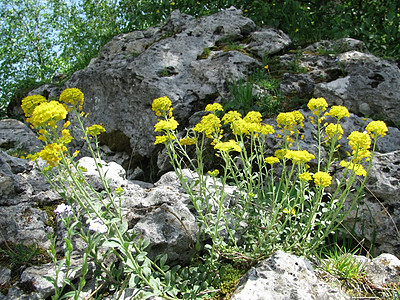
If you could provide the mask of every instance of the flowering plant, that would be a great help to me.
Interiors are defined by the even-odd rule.
[[[150,260],[144,250],[149,242],[128,230],[128,224],[122,213],[121,197],[124,190],[120,187],[112,190],[103,172],[97,136],[106,131],[103,126],[95,124],[88,127],[84,125],[84,120],[87,115],[83,111],[84,95],[79,89],[64,89],[58,101],[47,101],[43,96],[28,96],[22,100],[22,107],[28,120],[39,133],[39,138],[45,144],[42,150],[27,157],[37,162],[48,182],[67,201],[58,206],[55,212],[62,221],[66,230],[63,253],[57,253],[56,236],[51,237],[52,244],[48,254],[52,256],[56,271],[55,277],[46,277],[54,285],[55,293],[51,299],[78,298],[85,286],[90,264],[96,267],[96,280],[102,282],[101,286],[115,292],[121,292],[127,287],[136,288],[137,293],[159,295],[167,299],[176,299],[177,290],[166,284],[164,278],[173,277],[165,264],[166,256],[157,257],[156,260]],[[67,146],[75,139],[69,132],[74,123],[73,132],[84,140],[95,162],[97,172],[104,188],[101,192],[94,189],[86,179],[85,170],[74,160],[80,151],[70,152]],[[75,266],[73,257],[76,253],[82,255],[82,264]],[[80,279],[76,285],[72,280],[72,276],[78,272]],[[166,123],[171,124],[168,128],[173,129],[175,122],[171,119]],[[117,258],[110,262],[109,256]],[[67,284],[70,291],[66,291]]]
[[[334,106],[329,108],[325,98],[314,98],[309,101],[308,106],[312,113],[311,122],[315,125],[316,153],[300,149],[300,142],[303,137],[304,117],[300,111],[281,113],[276,118],[276,128],[262,122],[262,117],[259,112],[251,111],[244,117],[236,111],[223,112],[223,107],[217,103],[207,105],[205,113],[200,122],[187,132],[184,138],[178,139],[178,122],[173,118],[171,103],[168,98],[163,97],[154,100],[152,107],[159,119],[154,130],[163,134],[157,136],[154,144],[164,144],[172,165],[186,191],[190,196],[202,228],[203,242],[211,239],[211,244],[204,246],[209,252],[211,264],[221,256],[251,260],[258,259],[279,249],[300,254],[310,253],[322,244],[327,236],[339,226],[348,211],[343,210],[345,201],[352,190],[357,176],[364,177],[352,204],[362,194],[362,188],[365,183],[377,140],[389,131],[383,121],[373,121],[368,125],[365,133],[353,132],[348,136],[349,144],[353,151],[347,158],[338,162],[339,141],[344,133],[339,120],[350,115],[347,108],[342,106]],[[208,143],[212,146],[216,156],[223,161],[217,170],[207,172],[204,162],[204,154]],[[280,142],[280,147],[273,156],[266,156],[266,136],[275,134]],[[199,176],[194,185],[185,178],[183,168],[190,167]],[[333,164],[339,165],[345,169],[339,179],[335,178],[329,173]],[[191,159],[188,147],[195,147],[195,159]],[[228,189],[230,185],[236,187],[234,194],[229,194]],[[367,170],[362,166],[368,161]],[[327,154],[322,156],[324,147]],[[374,148],[370,151],[372,140]]]

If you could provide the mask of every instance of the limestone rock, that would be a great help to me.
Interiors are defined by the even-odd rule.
[[[326,283],[319,280],[316,275],[313,268],[308,260],[280,251],[277,252],[251,269],[242,279],[231,298],[233,300],[248,300],[246,299],[262,300],[307,299],[351,299],[336,289],[331,287]]]
[[[400,176],[398,167],[400,159],[400,150],[385,154],[377,154],[374,159],[371,169],[370,176],[365,193],[356,209],[350,212],[346,219],[347,226],[354,229],[354,233],[358,236],[363,236],[367,243],[374,241],[375,243],[374,254],[391,253],[400,257],[400,236],[398,230],[398,225],[400,221],[400,205],[398,192],[400,188]]]
[[[1,266],[0,267],[0,286],[4,285],[5,284],[10,281],[11,281],[11,270],[8,268]]]
[[[365,53],[369,53],[369,52],[364,42],[351,38],[342,38],[335,40],[323,40],[312,44],[308,46],[303,50],[313,52],[324,54],[333,54],[344,53],[350,51],[357,51]]]
[[[253,21],[243,16],[240,10],[230,8],[209,16],[197,19],[174,10],[163,26],[116,36],[103,49],[99,57],[93,59],[86,69],[78,71],[66,83],[65,87],[79,87],[85,95],[84,111],[89,112],[88,123],[104,123],[107,130],[104,139],[113,143],[114,149],[107,141],[106,143],[111,149],[132,154],[129,163],[133,169],[140,165],[142,160],[150,158],[155,150],[153,127],[157,119],[151,109],[152,100],[162,96],[167,96],[172,100],[175,118],[184,126],[191,115],[204,108],[206,104],[219,100],[229,94],[226,80],[244,78],[254,70],[262,65],[259,61],[236,50],[228,51],[220,49],[224,43],[236,43],[248,50],[262,56],[266,53],[274,53],[283,49],[290,43],[290,39],[283,32],[272,29],[257,29]],[[202,58],[202,54],[205,49],[211,49],[210,56]],[[246,39],[250,41],[250,34],[252,40],[250,44],[246,45]],[[38,93],[44,91],[39,89]]]
[[[289,36],[282,31],[281,30],[277,30],[273,28],[269,28],[254,32],[250,35],[251,41],[247,48],[261,58],[278,53],[279,52],[286,48],[291,44],[291,40]]]
[[[329,104],[344,105],[350,109],[353,113],[381,118],[387,121],[394,121],[399,119],[400,115],[398,107],[400,103],[400,70],[396,65],[390,62],[376,57],[372,55],[356,51],[349,51],[337,56],[338,63],[347,75],[346,76],[330,82],[317,84],[313,95],[326,98]]]
[[[395,255],[384,253],[373,259],[367,263],[365,267],[367,274],[367,278],[376,286],[383,288],[386,286],[384,285],[397,284],[400,280],[400,261]]]
[[[0,121],[0,148],[6,149],[12,152],[26,152],[30,153],[39,150],[42,144],[37,138],[30,128],[23,123],[17,120],[13,119],[5,119]]]

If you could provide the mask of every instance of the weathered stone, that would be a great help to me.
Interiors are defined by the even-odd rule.
[[[269,55],[272,55],[277,53],[288,47],[291,43],[290,37],[282,31],[272,28],[268,28],[260,31],[255,31],[250,35],[251,41],[248,46],[247,49],[256,54],[258,57],[263,58]]]
[[[231,298],[233,300],[261,299],[265,300],[270,299],[272,300],[289,299],[351,299],[337,289],[331,287],[326,283],[319,280],[315,274],[315,272],[309,261],[281,251],[277,252],[251,269],[242,279]]]
[[[11,281],[11,270],[8,268],[1,266],[0,267],[0,286],[5,284],[10,281]]]
[[[47,236],[49,228],[46,227],[47,216],[45,212],[39,209],[33,207],[28,203],[23,203],[11,206],[0,206],[0,242],[4,241],[4,240],[16,243],[22,243],[27,245],[36,244],[42,248],[48,249],[50,244]]]
[[[338,62],[347,75],[334,81],[316,84],[314,95],[318,97],[325,97],[329,104],[345,105],[352,113],[382,118],[386,121],[394,121],[400,119],[400,112],[398,108],[400,99],[400,70],[396,65],[390,62],[376,57],[370,54],[367,54],[356,51],[350,51],[337,56]]]
[[[377,154],[374,159],[370,173],[370,177],[365,190],[365,196],[361,198],[357,208],[349,213],[345,221],[348,227],[353,229],[356,236],[364,238],[367,243],[374,243],[374,254],[391,253],[400,257],[400,236],[398,230],[398,225],[400,222],[400,205],[398,192],[400,188],[400,177],[398,165],[400,160],[400,150],[385,154]]]
[[[37,138],[30,128],[29,128],[23,123],[17,120],[13,119],[5,119],[0,121],[0,148],[6,149],[12,152],[30,153],[38,150],[41,148],[42,144]]]
[[[335,40],[323,40],[312,44],[306,47],[303,51],[309,51],[318,53],[323,54],[335,54],[344,53],[350,51],[357,51],[365,53],[369,53],[369,52],[364,42],[351,38],[342,38]]]
[[[280,89],[285,96],[291,97],[310,98],[314,89],[315,84],[313,79],[312,79],[311,75],[307,74],[295,74],[285,73],[282,78],[280,85]]]
[[[391,284],[398,284],[400,281],[400,260],[396,256],[387,253],[383,253],[377,257],[372,259],[365,265],[365,269],[367,274],[367,278],[377,287],[384,288]]]

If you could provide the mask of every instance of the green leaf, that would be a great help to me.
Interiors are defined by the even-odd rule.
[[[128,229],[128,222],[124,221],[123,223],[122,221],[120,228],[119,226],[119,230],[122,236]]]
[[[162,268],[165,264],[168,258],[168,256],[165,252],[165,254],[162,254],[160,258],[160,267]]]
[[[138,285],[140,281],[140,277],[138,275],[134,274],[132,274],[129,280],[129,288],[134,288],[138,286],[136,285]]]

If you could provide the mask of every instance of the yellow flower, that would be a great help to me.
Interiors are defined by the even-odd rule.
[[[263,123],[259,124],[258,123],[258,127],[257,131],[262,134],[264,135],[269,134],[273,134],[275,131],[272,126],[267,124],[261,124]]]
[[[96,136],[106,131],[104,127],[100,125],[95,124],[87,128],[87,134],[89,135]]]
[[[290,210],[286,208],[284,210],[283,208],[283,213],[287,214],[290,215],[288,214],[295,215],[296,215],[295,209],[294,208],[290,208]]]
[[[124,191],[122,187],[120,185],[119,187],[115,189],[115,191],[118,196],[122,195],[122,194]]]
[[[216,113],[214,112],[218,111],[223,111],[223,108],[221,104],[217,103],[212,103],[214,104],[208,104],[205,109],[205,111],[212,112]]]
[[[213,170],[215,171],[208,171],[208,173],[211,177],[215,177],[219,174],[219,170],[217,169]]]
[[[191,145],[196,144],[196,138],[192,137],[187,137],[180,139],[179,142],[181,145]]]
[[[359,150],[354,150],[352,151],[353,159],[354,162],[360,162],[365,157],[367,162],[371,156],[371,152],[369,150],[363,149],[357,149]]]
[[[299,175],[299,179],[303,181],[308,181],[312,180],[312,177],[310,173],[308,172],[304,172],[300,174]]]
[[[347,139],[349,140],[349,144],[353,150],[354,151],[356,151],[360,149],[369,149],[371,144],[371,139],[369,135],[365,133],[362,133],[357,131],[353,131],[348,137]]]
[[[156,141],[155,139],[154,145],[161,144],[165,143],[169,139],[167,135],[162,135],[164,136],[156,136]]]
[[[272,165],[276,163],[279,163],[280,161],[278,157],[271,156],[266,158],[265,159],[265,163]]]
[[[31,95],[33,96],[28,96],[23,99],[22,100],[22,104],[21,106],[24,112],[26,117],[30,117],[32,114],[35,108],[42,103],[48,102],[46,101],[48,100],[44,97],[40,95]]]
[[[310,99],[307,105],[308,108],[312,111],[314,115],[319,115],[320,113],[325,111],[328,106],[328,104],[324,98],[314,98]]]
[[[56,128],[56,122],[61,121],[59,120],[65,119],[68,113],[63,105],[56,101],[51,101],[49,102],[43,103],[37,106],[32,113],[32,117],[26,120],[31,123],[35,127],[48,126]]]
[[[366,176],[367,174],[364,168],[361,164],[355,164],[352,162],[347,162],[343,160],[340,162],[340,166],[341,166],[353,171],[356,175],[361,176]]]
[[[284,156],[287,160],[288,159],[292,160],[293,163],[304,163],[308,162],[313,159],[315,159],[315,156],[307,151],[305,150],[287,150]]]
[[[248,135],[249,133],[249,129],[248,127],[249,123],[240,118],[236,120],[231,123],[231,129],[233,134],[238,135]]]
[[[283,127],[285,131],[289,131],[291,135],[292,134],[293,134],[295,129],[297,133],[298,131],[298,127],[303,128],[304,124],[303,125],[304,116],[298,111],[294,111],[292,112],[280,113],[277,117],[276,122],[277,120],[278,125],[281,129],[283,125]]]
[[[73,138],[70,134],[68,129],[63,129],[62,132],[62,137],[59,141],[63,143],[64,145],[70,143],[73,139]]]
[[[276,120],[278,124],[278,125],[282,125],[285,127],[291,126],[296,124],[296,120],[294,115],[290,113],[279,113]]]
[[[47,164],[51,167],[53,167],[59,164],[59,163],[62,158],[62,152],[66,152],[68,150],[67,149],[64,145],[56,143],[52,143],[45,146],[44,149],[34,155],[28,155],[28,156],[31,160],[35,160],[40,157],[41,158],[46,161]]]
[[[330,116],[335,118],[339,120],[343,117],[349,117],[349,112],[347,108],[343,106],[332,106],[328,114]]]
[[[170,99],[168,97],[164,96],[165,97],[161,97],[154,100],[152,104],[152,110],[155,111],[157,117],[158,116],[165,116],[170,115],[171,117],[172,112],[171,103]]]
[[[260,123],[262,120],[262,116],[260,112],[252,111],[251,111],[242,119],[246,122],[251,123]]]
[[[279,149],[275,151],[274,155],[280,159],[283,159],[284,158],[286,153],[289,150],[283,149]]]
[[[329,123],[326,127],[325,129],[325,133],[327,137],[328,140],[334,137],[337,137],[337,140],[341,139],[342,135],[344,132],[342,126],[339,124]]]
[[[214,148],[221,151],[222,152],[227,152],[234,151],[241,152],[241,149],[237,141],[233,140],[229,140],[228,142],[220,142],[215,145]]]
[[[264,68],[264,69],[268,70],[269,69],[269,65],[265,65]]]
[[[229,112],[225,114],[222,118],[222,120],[224,123],[225,124],[231,123],[236,120],[241,119],[241,114],[239,112],[235,111],[229,111]]]
[[[79,109],[82,109],[82,107],[84,100],[84,95],[79,89],[75,88],[67,88],[69,89],[65,89],[61,94],[59,98],[59,101],[64,103],[74,105],[72,106],[79,105]]]
[[[193,130],[198,132],[203,133],[207,136],[205,137],[210,137],[214,133],[218,135],[220,134],[221,121],[217,116],[213,114],[208,114],[210,115],[203,116],[201,120],[193,129]]]
[[[171,130],[175,130],[179,124],[173,117],[167,120],[159,120],[158,123],[155,124],[155,132],[160,132],[164,130],[164,131]]]
[[[382,136],[381,137],[385,136],[388,131],[388,129],[384,121],[372,121],[367,125],[366,129],[373,139],[374,138],[378,136]]]
[[[313,175],[314,181],[314,183],[318,186],[322,187],[326,187],[330,185],[332,180],[332,178],[329,174],[325,172],[319,171]]]

